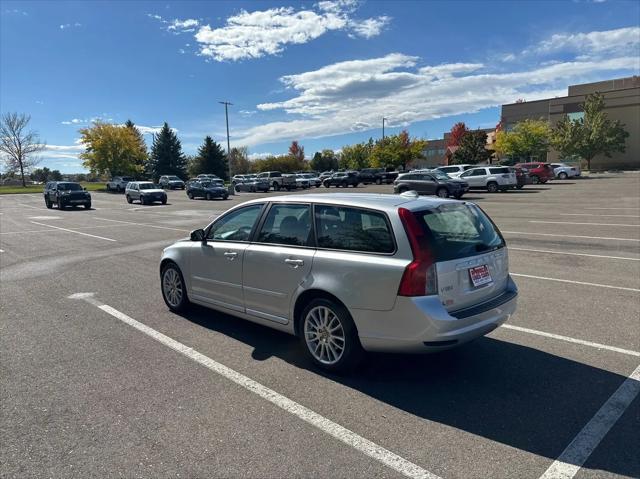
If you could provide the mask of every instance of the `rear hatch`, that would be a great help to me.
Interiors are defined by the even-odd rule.
[[[438,295],[445,309],[452,311],[470,307],[489,300],[503,293],[508,285],[508,255],[505,243],[498,229],[480,208],[471,203],[451,203],[447,202],[437,207],[413,212],[425,235],[435,269]]]

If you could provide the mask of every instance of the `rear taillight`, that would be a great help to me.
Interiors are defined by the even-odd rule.
[[[433,256],[423,229],[415,216],[411,211],[401,207],[398,212],[411,246],[413,256],[413,260],[405,269],[398,290],[398,296],[418,296],[433,295],[437,294],[437,278],[436,267]]]

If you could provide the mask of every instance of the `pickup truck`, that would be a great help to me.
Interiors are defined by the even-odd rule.
[[[114,176],[108,183],[107,181],[106,187],[107,191],[111,191],[124,192],[127,184],[130,182],[134,181],[134,178],[130,176]]]
[[[262,172],[257,175],[258,180],[267,180],[270,186],[273,190],[278,191],[283,188],[288,190],[292,190],[297,188],[296,178],[295,175],[289,175],[283,174],[278,171],[268,171],[266,172]]]

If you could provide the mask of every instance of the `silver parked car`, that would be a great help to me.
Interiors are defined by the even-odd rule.
[[[193,231],[190,238],[181,240],[164,250],[160,264],[161,291],[168,308],[181,312],[192,302],[296,335],[314,364],[332,371],[351,369],[367,351],[426,352],[451,348],[488,333],[507,320],[516,310],[517,288],[509,274],[507,247],[498,229],[479,207],[471,203],[437,198],[420,198],[413,193],[399,195],[351,194],[309,194],[257,199],[240,204],[223,214],[205,228]]]
[[[126,185],[125,194],[127,202],[131,204],[134,201],[140,201],[140,203],[144,205],[156,202],[160,202],[163,204],[167,204],[167,194],[160,186],[148,181],[138,181],[136,182],[130,182]]]

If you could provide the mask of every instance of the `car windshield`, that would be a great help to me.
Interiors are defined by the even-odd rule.
[[[503,247],[505,244],[503,239],[493,224],[480,208],[472,204],[451,204],[447,203],[431,209],[414,212],[415,216],[419,219],[435,257],[436,261],[447,261],[472,256]]]
[[[158,186],[152,183],[140,183],[139,185],[139,189],[142,190],[157,189],[158,187]]]
[[[203,187],[212,187],[221,186],[223,182],[219,181],[208,180],[206,181],[202,181],[200,182]]]
[[[82,186],[76,183],[60,183],[58,184],[58,188],[59,190],[70,191],[80,191],[83,189]]]
[[[176,176],[172,176],[168,177],[169,180],[172,181],[182,181]]]

